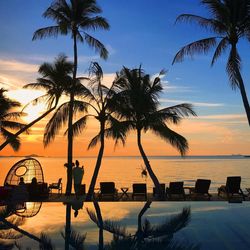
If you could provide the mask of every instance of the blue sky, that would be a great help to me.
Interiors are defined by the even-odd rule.
[[[103,16],[107,18],[111,26],[110,31],[89,32],[105,44],[110,51],[110,55],[107,61],[99,59],[97,54],[85,45],[79,44],[79,72],[85,72],[91,60],[97,60],[102,66],[105,73],[111,74],[121,69],[123,65],[127,67],[136,67],[141,64],[147,73],[154,74],[164,68],[168,70],[165,80],[166,90],[161,98],[163,106],[169,106],[177,103],[186,102],[193,103],[197,112],[200,117],[215,116],[231,116],[231,120],[240,115],[242,119],[238,125],[235,119],[234,124],[229,127],[242,133],[242,138],[249,134],[246,119],[242,118],[244,111],[239,91],[232,91],[229,84],[225,70],[226,55],[220,58],[214,67],[210,68],[211,54],[195,56],[193,60],[187,59],[182,63],[171,65],[175,53],[185,44],[209,36],[209,33],[192,24],[181,23],[175,24],[175,19],[179,14],[190,13],[206,16],[208,11],[196,0],[118,0],[97,1],[103,10]],[[0,0],[0,29],[1,33],[0,50],[0,81],[4,81],[15,74],[15,79],[20,79],[20,87],[29,81],[33,81],[38,76],[33,72],[28,72],[19,68],[15,71],[7,66],[6,61],[12,61],[26,65],[39,65],[45,61],[52,61],[59,53],[64,52],[67,56],[72,57],[72,41],[68,36],[35,41],[31,41],[33,33],[36,29],[51,25],[51,21],[43,18],[42,14],[50,4],[50,0],[11,0]],[[244,41],[239,44],[243,65],[243,76],[248,94],[250,98],[250,72],[249,42]],[[17,81],[13,81],[9,88],[13,88]]]

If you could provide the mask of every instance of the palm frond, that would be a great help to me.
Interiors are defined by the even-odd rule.
[[[97,135],[91,139],[91,140],[88,146],[88,150],[91,148],[95,147],[97,144],[99,140],[100,142],[100,136],[101,136],[99,132],[98,135]]]
[[[172,130],[165,125],[167,124],[161,123],[157,123],[155,124],[151,124],[150,126],[150,130],[151,128],[152,132],[159,136],[164,140],[167,142],[168,142],[180,152],[182,156],[185,155],[188,149],[188,143],[186,139],[184,137],[177,133]]]
[[[87,115],[81,118],[72,125],[73,127],[73,135],[74,137],[79,135],[84,129],[86,126],[87,120],[89,116],[90,115]],[[65,135],[68,131],[68,128],[65,133]]]
[[[45,128],[44,136],[43,141],[45,148],[53,139],[54,141],[55,136],[63,125],[64,124],[65,124],[68,118],[69,107],[69,103],[67,102],[68,103],[64,103],[60,106],[57,109],[47,124]]]
[[[40,238],[41,240],[41,241],[39,245],[39,249],[42,250],[53,250],[56,248],[53,245],[51,240],[46,234],[42,233],[41,234]]]
[[[10,145],[13,149],[14,151],[18,151],[20,147],[21,143],[20,144],[20,139],[21,138],[18,137],[14,138],[14,139],[10,141]],[[3,137],[7,140],[14,137],[14,134],[8,131],[2,127],[1,126],[0,131]]]
[[[180,14],[176,19],[175,23],[182,22],[194,22],[198,24],[199,26],[208,30],[216,32],[220,34],[224,34],[225,33],[227,29],[223,23],[218,20],[214,19],[205,18],[201,16],[190,14]]]
[[[98,29],[109,30],[110,26],[106,19],[100,16],[94,16],[96,17],[92,17],[85,19],[81,24],[80,22],[80,27],[84,29],[89,29],[96,30]]]
[[[229,44],[227,37],[223,37],[225,38],[222,38],[218,45],[219,46],[217,46],[212,59],[211,66],[213,66],[216,61],[226,49],[228,44]]]
[[[183,47],[178,51],[173,60],[172,64],[176,63],[177,62],[181,62],[183,61],[185,56],[189,56],[191,57],[196,53],[202,53],[206,54],[210,49],[216,46],[216,41],[217,37],[209,37],[211,38],[202,39],[191,43]]]
[[[179,214],[172,217],[168,220],[168,219],[161,224],[154,227],[154,230],[151,231],[151,236],[154,238],[160,237],[168,235],[171,237],[175,233],[187,226],[191,218],[190,208],[188,207],[184,208],[183,208],[182,212]]]
[[[109,232],[117,236],[125,237],[127,236],[126,227],[124,226],[122,226],[117,222],[109,220],[104,220],[103,223],[103,228],[104,230]]]
[[[76,230],[72,230],[70,231],[69,242],[70,246],[74,249],[80,250],[84,250],[85,246],[84,245],[86,239],[86,235],[88,234],[84,233],[86,234],[81,234],[75,231]],[[62,236],[65,240],[65,236],[64,233],[61,233]]]
[[[84,37],[88,45],[96,50],[100,55],[100,57],[106,60],[108,58],[108,54],[109,54],[106,48],[105,47],[100,41],[86,33],[85,31],[84,33]]]
[[[57,26],[53,26],[42,28],[39,29],[34,32],[32,40],[42,39],[45,38],[50,37],[54,36],[52,37],[57,37],[60,32],[60,27],[56,25]]]

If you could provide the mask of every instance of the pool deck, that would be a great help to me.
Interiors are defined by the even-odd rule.
[[[211,196],[210,200],[205,197],[201,196],[196,196],[196,197],[188,195],[187,194],[185,199],[184,199],[177,196],[172,198],[173,199],[161,199],[161,200],[156,197],[151,193],[147,193],[147,198],[144,196],[139,195],[132,198],[132,193],[128,193],[125,195],[122,193],[118,193],[114,198],[109,196],[103,197],[101,197],[96,194],[94,200],[102,202],[128,202],[149,201],[153,201],[151,202],[158,201],[162,202],[191,201],[202,201],[209,202],[224,201],[228,202],[227,198],[225,197],[218,196],[218,194],[216,193],[212,193],[210,194]],[[86,195],[79,196],[77,200],[76,196],[72,194],[71,196],[65,196],[65,194],[64,194],[53,193],[49,195],[48,199],[41,200],[44,202],[75,202],[76,200],[84,202],[86,198]],[[242,202],[242,201],[242,197],[238,196],[235,196],[229,200],[233,203],[237,203]],[[250,197],[246,196],[244,201],[243,202],[249,202],[250,201]]]

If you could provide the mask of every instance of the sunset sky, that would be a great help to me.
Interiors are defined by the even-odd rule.
[[[79,62],[78,75],[85,74],[91,61],[98,61],[103,68],[105,75],[104,83],[110,84],[116,72],[124,66],[129,67],[137,67],[141,64],[147,73],[154,75],[164,68],[169,71],[163,80],[164,92],[161,97],[161,105],[164,107],[186,102],[193,104],[198,117],[186,119],[177,127],[170,126],[188,139],[190,148],[189,155],[250,154],[250,132],[239,91],[233,91],[230,86],[225,72],[226,54],[218,60],[214,67],[210,68],[211,55],[198,55],[192,59],[187,59],[182,63],[171,65],[175,53],[184,45],[195,40],[208,37],[209,33],[192,24],[182,23],[175,24],[175,19],[179,14],[188,13],[206,16],[208,12],[200,5],[198,0],[177,0],[173,1],[159,0],[110,0],[102,1],[98,0],[99,5],[103,8],[103,16],[107,18],[111,27],[110,31],[88,32],[104,43],[109,51],[110,55],[107,61],[100,59],[96,53],[85,44],[79,44]],[[72,60],[73,56],[72,41],[69,36],[60,36],[56,39],[50,38],[31,42],[32,36],[36,29],[54,24],[49,20],[43,19],[42,14],[52,1],[48,0],[11,0],[0,0],[0,86],[9,90],[7,95],[25,104],[43,93],[23,90],[21,86],[34,81],[39,76],[37,72],[39,65],[45,62],[52,62],[57,55],[63,52]],[[0,152],[0,155],[18,155],[37,154],[47,156],[66,156],[67,148],[67,141],[62,131],[48,148],[44,149],[42,142],[43,132],[47,119],[45,119],[31,129],[30,134],[21,136],[22,144],[20,151],[15,154],[9,146]],[[96,156],[98,147],[87,152],[88,141],[98,132],[98,124],[91,121],[84,133],[75,139],[74,156]],[[143,137],[143,144],[148,155],[178,155],[177,151],[153,135],[149,133]],[[113,141],[108,141],[105,155],[139,155],[135,136],[132,132],[125,147],[119,146],[114,152],[114,145]],[[250,44],[245,41],[239,43],[240,53],[243,63],[243,76],[249,99],[250,95]],[[31,107],[25,110],[28,114],[27,121],[36,117],[37,113],[42,112],[41,107]]]

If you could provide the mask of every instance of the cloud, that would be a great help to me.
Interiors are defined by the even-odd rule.
[[[246,119],[246,115],[244,114],[221,114],[217,115],[213,115],[199,116],[199,119],[204,119],[215,120],[213,119],[218,120],[232,120],[239,119],[244,120]],[[197,118],[196,116],[195,118]]]
[[[6,60],[0,59],[0,79],[1,85],[6,88],[11,89],[15,89],[19,88],[25,84],[35,80],[37,76],[38,65],[36,64],[31,64],[15,60]]]
[[[173,93],[178,92],[176,93],[190,92],[194,92],[194,90],[190,87],[184,86],[180,86],[168,85],[163,87],[163,91],[169,93]]]
[[[194,106],[203,107],[221,107],[226,105],[222,103],[216,103],[200,102],[196,102],[184,100],[178,100],[172,99],[162,98],[161,97],[160,102],[167,103],[179,104],[182,103],[190,103],[194,105]]]
[[[38,65],[32,64],[30,64],[14,60],[4,60],[0,59],[0,69],[1,71],[10,72],[17,72],[15,71],[22,72],[26,72],[30,73],[31,72],[37,72],[38,68]]]

